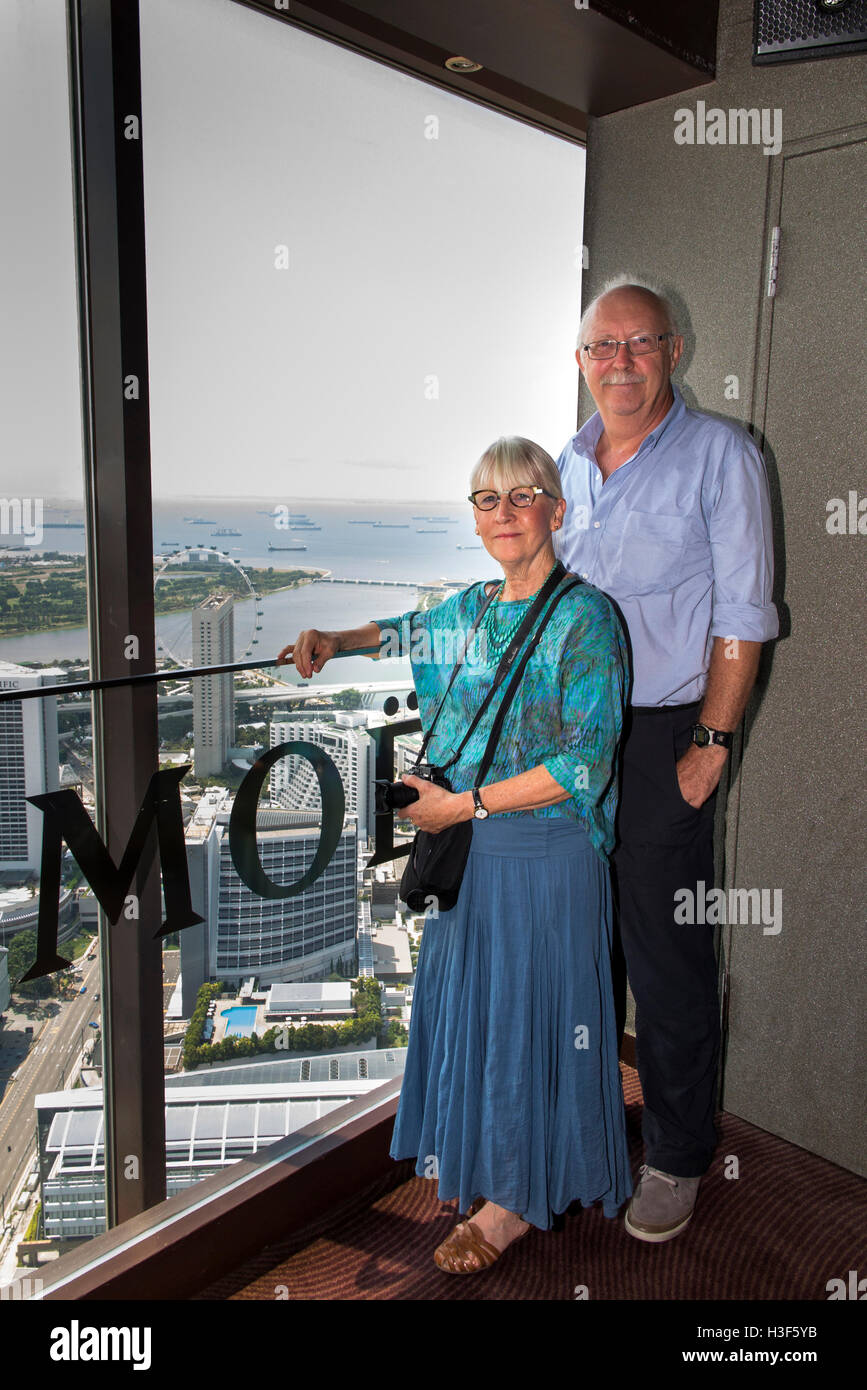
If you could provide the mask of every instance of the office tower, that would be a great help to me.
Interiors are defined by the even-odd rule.
[[[329,975],[333,962],[342,962],[347,970],[354,971],[357,916],[356,821],[348,816],[335,851],[323,874],[300,895],[267,899],[251,891],[238,875],[231,858],[228,831],[231,803],[226,791],[213,789],[203,800],[185,832],[193,909],[205,920],[181,931],[182,1016],[191,1017],[199,987],[207,980],[220,980],[233,986],[255,976],[263,988],[274,982],[304,981]],[[257,816],[256,834],[259,859],[267,876],[278,885],[296,883],[311,865],[319,843],[319,820],[308,812],[261,809]]]
[[[0,870],[39,871],[41,856],[42,814],[25,799],[55,789],[59,786],[59,765],[56,697],[0,703]],[[62,671],[45,668],[37,672],[0,660],[0,691],[23,690],[53,684]]]
[[[234,681],[231,673],[196,678],[193,683],[194,774],[201,777],[219,776],[223,770],[234,739]],[[193,652],[193,666],[222,665],[234,661],[233,599],[232,595],[212,595],[192,611]]]
[[[304,741],[314,744],[328,754],[339,771],[344,790],[347,813],[357,816],[359,838],[365,840],[372,831],[371,806],[373,768],[375,763],[375,748],[368,731],[368,715],[364,712],[338,712],[334,723],[315,719],[301,720],[276,712],[270,727],[270,747],[292,741]],[[275,764],[270,773],[271,803],[290,809],[320,811],[321,803],[318,781],[312,764],[302,757],[285,757]]]

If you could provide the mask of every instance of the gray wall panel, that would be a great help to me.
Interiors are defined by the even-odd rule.
[[[688,403],[767,430],[766,456],[778,520],[783,636],[765,662],[759,690],[748,715],[746,748],[728,800],[726,883],[783,890],[783,926],[780,936],[765,936],[760,925],[733,928],[724,936],[732,989],[723,1097],[724,1108],[856,1171],[863,1171],[863,1101],[858,1089],[864,908],[858,870],[863,856],[863,776],[850,738],[862,719],[865,674],[855,611],[863,594],[864,537],[830,537],[825,528],[825,501],[855,488],[865,496],[863,390],[852,387],[850,348],[836,364],[808,342],[823,314],[832,326],[863,318],[863,293],[851,278],[863,250],[850,255],[847,271],[834,271],[833,207],[846,204],[850,238],[863,222],[863,167],[856,144],[824,156],[802,153],[813,136],[817,145],[845,144],[865,115],[865,55],[753,68],[751,2],[722,0],[717,81],[707,87],[593,121],[588,143],[585,303],[609,276],[628,270],[660,284],[682,309],[686,348],[678,379]],[[702,100],[707,106],[781,108],[783,154],[767,157],[758,146],[676,145],[674,111]],[[779,288],[773,330],[765,296],[769,215],[781,198],[784,214]],[[827,186],[809,175],[808,160],[828,159]],[[739,376],[739,400],[725,399],[725,377]],[[863,353],[855,340],[856,380],[863,380]],[[582,386],[581,419],[594,408]],[[813,242],[809,233],[810,207],[816,208]]]

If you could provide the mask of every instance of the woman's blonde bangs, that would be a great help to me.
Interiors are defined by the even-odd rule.
[[[552,457],[536,443],[520,436],[500,437],[482,453],[473,470],[470,482],[470,493],[488,487],[498,491],[504,491],[523,484],[536,484],[558,499],[563,496],[559,471]]]

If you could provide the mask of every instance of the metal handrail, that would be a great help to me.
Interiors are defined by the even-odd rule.
[[[9,691],[0,691],[0,702],[82,693],[99,690],[161,682],[166,680],[187,679],[278,666],[275,658],[270,660],[261,660],[200,667],[180,667],[158,672],[146,672],[123,677],[108,678],[91,681],[36,687],[32,689]],[[354,656],[377,655],[380,650],[379,646],[337,651],[331,659]],[[292,658],[288,658],[284,665],[290,665]]]

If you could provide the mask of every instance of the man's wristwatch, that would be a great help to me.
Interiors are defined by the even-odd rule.
[[[698,722],[691,728],[692,742],[700,747],[707,747],[715,744],[728,749],[732,747],[733,732],[716,730]]]
[[[489,811],[484,806],[481,800],[479,788],[475,786],[472,790],[473,799],[475,807],[473,814],[474,818],[479,819],[486,819],[489,815]]]

